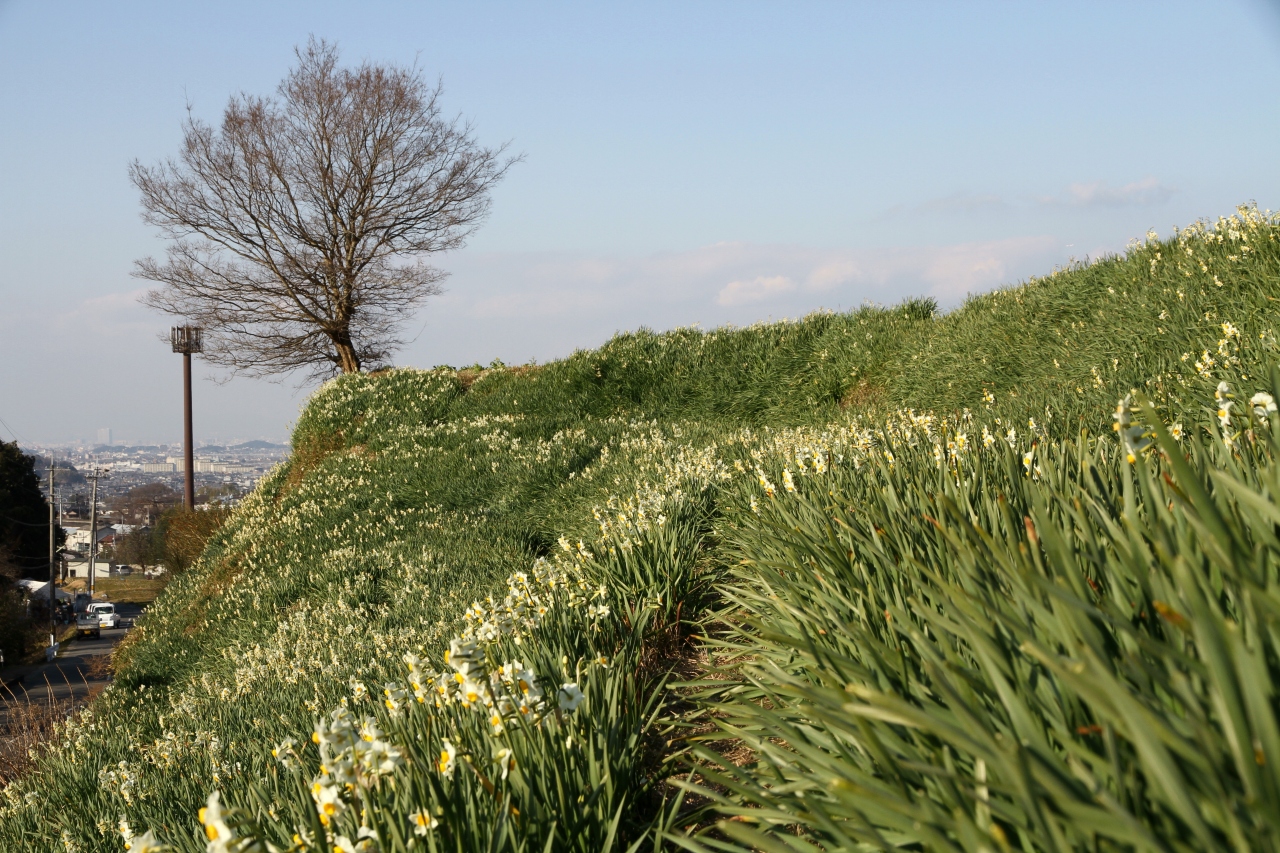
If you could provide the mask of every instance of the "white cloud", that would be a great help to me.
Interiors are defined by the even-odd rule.
[[[777,275],[768,277],[759,276],[749,281],[740,280],[732,281],[720,290],[716,302],[723,306],[731,306],[757,302],[788,293],[796,288],[796,284],[785,276]]]
[[[960,299],[970,293],[979,292],[1026,275],[1022,270],[1028,260],[1051,255],[1057,250],[1058,242],[1054,238],[1045,236],[966,244],[943,247],[932,255],[919,275],[930,284],[929,294],[946,303]]]
[[[851,260],[836,260],[813,269],[806,278],[806,285],[810,290],[823,291],[836,287],[857,278],[860,271],[857,263]]]

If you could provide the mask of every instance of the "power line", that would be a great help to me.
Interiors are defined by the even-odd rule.
[[[14,440],[19,442],[26,443],[24,439],[20,438],[14,430],[0,417],[0,425],[3,425],[8,432],[13,436]]]
[[[6,516],[0,516],[0,518],[11,523],[24,526],[45,528],[49,527],[47,522],[34,523],[25,522]]]
[[[15,565],[21,564],[23,567],[28,568],[47,567],[49,564],[47,560],[43,559],[36,562],[31,562],[21,558],[11,558],[9,561]]]

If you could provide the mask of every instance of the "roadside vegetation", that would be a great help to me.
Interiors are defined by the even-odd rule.
[[[196,493],[196,511],[191,510],[182,505],[180,494],[165,484],[149,483],[132,489],[113,502],[109,509],[134,528],[111,546],[104,547],[101,553],[103,558],[145,569],[162,566],[171,573],[185,571],[201,556],[208,540],[229,518],[231,508],[240,495],[235,485],[202,486]]]
[[[43,744],[57,735],[58,727],[86,701],[86,697],[79,696],[58,700],[36,699],[7,687],[3,692],[3,713],[0,717],[0,786],[8,785],[30,772]]]
[[[1244,208],[1235,216],[969,301],[944,316],[927,300],[738,329],[631,333],[553,364],[465,372],[394,370],[341,377],[316,391],[293,436],[294,454],[237,507],[191,568],[173,579],[115,656],[115,681],[2,793],[0,848],[70,851],[145,849],[407,851],[688,850],[1263,850],[1280,848],[1280,736],[1276,722],[1277,638],[1276,301],[1280,296],[1280,220]]]
[[[33,605],[24,601],[23,591],[16,582],[25,579],[47,580],[49,576],[49,508],[41,492],[37,470],[43,461],[24,453],[16,441],[0,443],[0,662],[7,661],[12,664],[39,653],[39,649],[47,644],[49,622],[44,600],[38,600]],[[59,531],[57,545],[61,546],[63,534]]]

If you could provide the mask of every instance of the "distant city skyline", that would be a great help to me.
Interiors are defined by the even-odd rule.
[[[90,444],[86,446],[61,445],[32,446],[42,457],[55,459],[60,471],[56,483],[60,499],[73,502],[87,497],[88,489],[86,478],[92,469],[103,473],[99,483],[99,502],[105,506],[135,488],[152,484],[166,485],[175,495],[182,490],[186,460],[180,445],[158,444],[138,446],[111,446]],[[251,491],[257,481],[289,452],[289,447],[252,440],[247,446],[232,447],[207,445],[195,448],[193,469],[197,488],[233,486],[242,494]],[[41,489],[47,489],[47,479],[40,477]]]
[[[30,447],[38,447],[62,449],[76,448],[86,450],[100,447],[115,449],[121,449],[147,447],[181,448],[181,439],[163,440],[149,440],[142,438],[117,437],[110,443],[88,438],[67,440],[62,442],[31,442]],[[225,438],[213,437],[196,440],[195,449],[233,447],[254,442],[267,442],[274,445],[288,445],[288,438],[277,441],[260,437],[252,437],[234,436]]]
[[[115,441],[172,444],[181,437],[181,363],[164,340],[171,321],[139,307],[133,260],[164,253],[164,243],[142,223],[126,166],[176,155],[185,109],[215,125],[232,93],[270,94],[293,61],[292,49],[312,35],[336,40],[346,60],[412,64],[444,83],[446,111],[468,117],[482,143],[507,142],[527,156],[494,195],[492,217],[466,248],[439,259],[447,291],[413,319],[416,336],[394,363],[418,367],[554,360],[636,327],[739,324],[928,294],[951,308],[967,295],[1048,272],[1071,259],[1122,251],[1130,240],[1232,211],[1240,202],[1280,208],[1280,174],[1264,153],[1279,128],[1280,12],[1264,0],[1217,3],[650,3],[637,5],[466,3],[225,3],[210,7],[134,2],[97,6],[0,1],[0,141],[0,414],[0,439],[31,445],[89,441],[108,428]],[[233,436],[284,443],[311,387],[208,376],[198,357],[194,401],[196,443]]]

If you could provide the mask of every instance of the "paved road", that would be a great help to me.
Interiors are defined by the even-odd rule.
[[[85,697],[105,686],[110,681],[104,666],[94,666],[95,659],[110,653],[130,628],[102,629],[100,637],[76,639],[64,643],[57,658],[49,663],[8,668],[0,673],[0,681],[8,689],[0,690],[0,718],[6,705],[15,701],[31,701],[46,702]],[[117,604],[116,610],[126,626],[131,626],[133,621],[144,610],[140,605]]]

